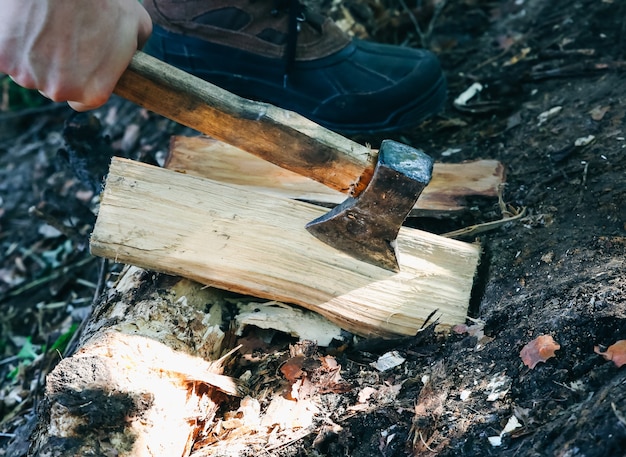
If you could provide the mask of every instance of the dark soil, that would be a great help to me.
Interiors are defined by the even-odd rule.
[[[313,446],[314,434],[281,449],[272,455],[385,456],[626,456],[626,370],[594,353],[626,337],[626,3],[619,0],[493,0],[464,0],[411,4],[350,0],[340,5],[324,5],[336,19],[354,19],[353,32],[380,41],[428,46],[439,54],[448,78],[450,98],[444,112],[414,130],[393,137],[423,149],[439,161],[454,162],[482,158],[499,159],[508,169],[504,201],[513,208],[526,208],[526,217],[480,235],[484,256],[474,292],[470,324],[475,324],[486,336],[452,332],[447,335],[426,334],[396,345],[408,361],[391,371],[376,374],[378,386],[402,386],[390,402],[382,401],[368,414],[347,414],[344,405],[354,403],[357,389],[365,384],[367,362],[377,351],[350,350],[337,357],[343,367],[342,378],[356,389],[339,400],[328,396],[329,419],[340,426],[324,444]],[[94,219],[90,208],[107,160],[93,160],[113,153],[151,162],[161,159],[171,134],[192,132],[118,99],[96,112],[102,125],[86,135],[90,140],[71,145],[63,139],[64,125],[72,111],[61,105],[50,104],[28,111],[2,114],[0,129],[0,358],[0,450],[0,455],[25,455],[27,426],[34,420],[46,373],[52,368],[64,346],[63,336],[86,316],[94,295],[100,294],[116,268],[89,256],[86,243]],[[498,218],[498,206],[475,209],[457,219],[411,221],[417,226],[440,232]],[[520,349],[539,335],[551,335],[560,346],[554,356],[530,370],[520,359]],[[63,157],[70,146],[83,152],[93,173],[88,181],[75,178]],[[454,99],[477,81],[484,89],[464,106],[455,106]],[[498,437],[512,416],[522,425],[503,436],[500,446],[494,448],[488,437]],[[381,138],[356,138],[374,144]],[[540,115],[551,110],[553,114],[540,121]]]

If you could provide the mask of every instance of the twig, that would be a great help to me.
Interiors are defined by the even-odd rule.
[[[477,224],[453,231],[442,234],[441,236],[449,238],[454,238],[464,236],[469,236],[488,231],[493,230],[504,224],[520,219],[525,216],[526,209],[524,206],[518,214],[510,217],[504,217],[499,220]]]
[[[432,34],[434,27],[447,3],[447,0],[440,0],[436,2],[435,7],[432,18],[428,25],[427,36],[429,41]]]
[[[73,270],[83,266],[94,260],[92,256],[87,256],[87,257],[73,264],[67,265],[57,269],[48,275],[30,282],[23,286],[5,293],[0,296],[0,302],[4,301],[6,298],[18,296],[34,288],[52,281],[64,275]]]
[[[280,448],[287,446],[300,440],[311,434],[312,432],[307,430],[303,430],[294,437],[284,442],[275,444],[268,447],[264,448],[264,450],[269,451],[274,451]]]
[[[585,162],[584,166],[582,179],[581,186],[579,194],[578,204],[581,204],[584,197],[586,186],[589,163],[590,162]]]
[[[621,411],[618,410],[614,402],[611,402],[611,406],[614,413],[614,414],[620,423],[624,426],[626,426],[626,418]]]
[[[98,281],[95,288],[94,292],[93,301],[95,302],[101,294],[103,292],[106,281],[106,277],[107,275],[109,262],[108,259],[102,258],[100,264],[98,275]]]
[[[420,38],[421,42],[422,40],[422,45],[424,45],[425,36],[413,12],[408,6],[404,0],[399,0],[399,2],[402,7],[407,13],[414,27],[416,32]]]
[[[428,450],[431,452],[435,452],[435,450],[431,449],[427,443],[425,441],[422,435],[421,431],[417,432],[419,433],[420,440],[422,443],[426,448]]]
[[[525,216],[526,211],[526,207],[519,209],[514,208],[504,202],[503,197],[503,185],[498,190],[498,203],[503,219],[477,224],[443,234],[440,236],[451,238],[474,235],[483,232],[492,230],[504,224],[520,219]]]
[[[13,355],[1,360],[0,361],[0,365],[2,365],[10,363],[14,361],[19,360],[20,357],[17,355]]]
[[[626,68],[626,62],[622,61],[602,62],[580,62],[555,68],[542,69],[540,65],[533,67],[528,76],[528,80],[532,81],[536,81],[554,78],[560,78],[583,77],[587,76],[591,77],[605,72],[614,71],[624,71]]]
[[[80,245],[85,245],[85,236],[81,234],[77,228],[65,225],[62,221],[52,215],[47,210],[47,205],[44,203],[37,206],[32,206],[29,210],[29,214],[42,220],[47,224],[53,227],[69,239],[75,241]]]
[[[414,27],[416,32],[420,38],[421,43],[424,48],[427,48],[435,25],[448,0],[435,0],[434,10],[431,19],[428,24],[426,32],[423,31],[412,10],[408,6],[404,0],[398,0],[400,4],[407,14]]]

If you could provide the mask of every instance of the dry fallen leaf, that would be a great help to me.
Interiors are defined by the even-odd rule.
[[[306,374],[303,370],[303,366],[305,359],[303,356],[297,356],[291,358],[284,363],[280,368],[281,372],[288,381],[292,383],[306,375]]]
[[[607,348],[606,352],[601,352],[599,346],[594,346],[594,351],[598,354],[603,356],[607,360],[612,360],[618,368],[626,364],[626,340],[620,340],[615,343]]]
[[[590,110],[589,113],[594,121],[601,121],[606,113],[610,108],[610,106],[597,106]]]
[[[484,333],[484,322],[479,322],[470,326],[464,324],[460,324],[456,325],[451,329],[455,332],[461,334],[466,333],[470,336],[476,337],[477,341],[476,350],[482,350],[486,344],[494,340],[494,338],[486,336]]]
[[[540,335],[523,347],[520,353],[520,356],[525,365],[532,369],[540,362],[544,362],[550,358],[554,357],[556,350],[560,349],[560,345],[554,341],[553,337],[549,335]]]

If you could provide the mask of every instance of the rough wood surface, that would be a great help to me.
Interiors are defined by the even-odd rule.
[[[449,239],[413,229],[403,228],[398,238],[401,273],[394,273],[354,259],[317,240],[304,229],[305,223],[325,212],[323,208],[293,200],[273,198],[232,186],[122,159],[113,159],[98,218],[91,240],[93,254],[149,269],[187,277],[209,285],[249,295],[296,304],[318,312],[347,330],[366,336],[414,335],[432,311],[437,310],[440,322],[447,326],[464,322],[480,251],[479,246]]]
[[[320,126],[300,115],[265,103],[247,100],[138,51],[118,83],[115,92],[119,95],[159,114],[256,155],[291,171],[305,175],[339,191],[360,193],[373,174],[376,156],[368,148]]]
[[[200,136],[194,137],[176,136],[171,139],[171,146],[165,162],[166,168],[208,178],[212,180],[244,186],[251,190],[283,197],[303,200],[330,206],[341,203],[347,196],[304,176],[294,173],[251,155],[235,147],[211,138]],[[422,193],[410,216],[438,216],[467,210],[467,198],[497,198],[498,192],[505,179],[504,165],[495,160],[480,160],[461,164],[435,163],[432,180]]]
[[[211,424],[220,402],[226,396],[217,393],[218,388],[229,393],[239,393],[234,380],[222,374],[222,362],[219,358],[224,334],[218,327],[222,322],[221,308],[215,292],[185,279],[160,276],[132,267],[97,305],[87,322],[76,353],[63,359],[47,377],[45,395],[39,414],[39,420],[29,455],[62,457],[115,455],[121,457],[187,456],[197,436],[206,424]],[[207,313],[207,304],[212,304],[211,310]]]

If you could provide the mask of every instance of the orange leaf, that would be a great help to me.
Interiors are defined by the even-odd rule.
[[[304,358],[303,356],[296,356],[286,361],[280,368],[281,372],[287,380],[293,383],[298,379],[302,378],[305,373],[302,368],[303,368]]]
[[[524,346],[520,352],[520,356],[525,365],[532,369],[540,362],[544,362],[550,358],[554,357],[556,350],[560,349],[560,345],[555,342],[552,336],[548,335],[541,335],[536,338]]]
[[[600,352],[599,346],[595,346],[593,351],[600,355],[601,355],[607,360],[612,360],[618,368],[626,364],[626,340],[620,340],[615,343],[607,348],[605,352]]]

